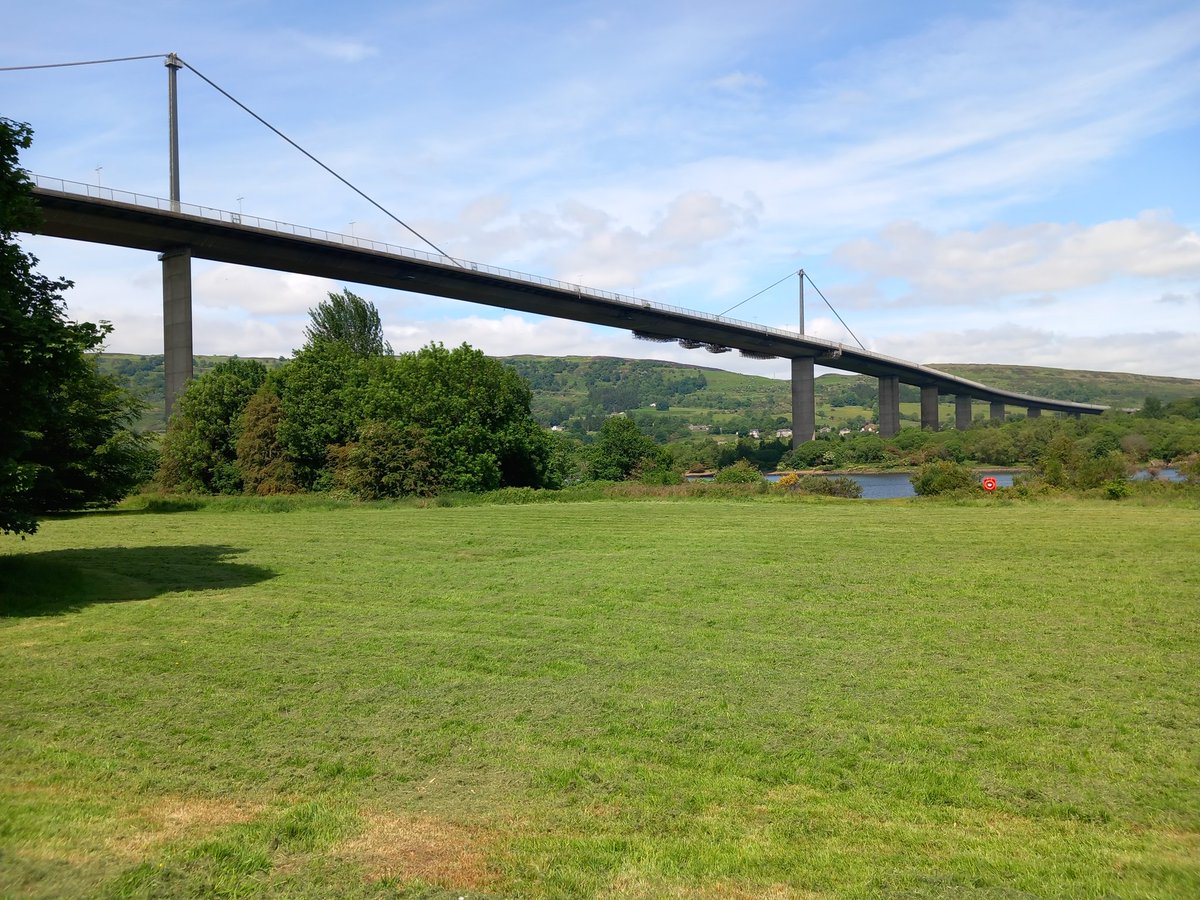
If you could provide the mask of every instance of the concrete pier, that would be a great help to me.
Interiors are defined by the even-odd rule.
[[[1027,418],[1039,418],[1041,415],[1041,407],[1032,406],[1027,408]]]
[[[187,247],[161,253],[163,276],[163,305],[166,415],[169,419],[177,398],[193,375],[192,303],[191,276],[191,251]]]
[[[939,414],[938,401],[939,395],[938,388],[934,385],[929,386],[922,386],[920,390],[921,425],[922,429],[935,431],[939,430]]]
[[[813,439],[815,435],[815,392],[814,361],[813,357],[796,357],[791,360],[792,438],[792,448]]]
[[[972,398],[968,395],[961,395],[955,395],[955,428],[958,430],[966,430],[972,425]]]
[[[878,380],[879,406],[879,434],[883,437],[891,437],[897,435],[900,429],[899,394],[899,376],[880,376]]]
[[[1005,404],[1000,401],[992,401],[990,404],[990,418],[994,421],[1004,422],[1005,418]]]

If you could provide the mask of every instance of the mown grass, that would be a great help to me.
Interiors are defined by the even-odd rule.
[[[89,515],[45,522],[36,537],[0,543],[0,895],[31,896],[879,896],[1195,896],[1200,893],[1199,514],[1195,508],[1081,501],[1022,504],[759,502],[746,498],[677,503],[613,501],[441,508],[373,507],[220,507]]]

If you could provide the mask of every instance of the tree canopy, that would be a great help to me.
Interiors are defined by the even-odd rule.
[[[308,347],[324,342],[341,344],[358,356],[389,356],[393,353],[391,346],[384,337],[381,320],[377,308],[372,304],[346,289],[341,292],[330,292],[327,299],[308,311],[311,321],[305,332]]]
[[[373,305],[345,291],[313,311],[308,343],[286,363],[268,372],[256,363],[233,359],[188,384],[163,445],[161,479],[165,487],[189,491],[273,493],[300,490],[339,490],[366,499],[448,491],[479,491],[505,487],[553,487],[562,483],[562,455],[553,439],[530,415],[530,390],[513,370],[465,344],[452,350],[436,344],[394,357],[376,330],[377,340],[343,339],[325,326],[338,310],[355,307],[354,320],[372,330],[379,320]]]
[[[0,382],[6,399],[0,409],[0,532],[33,533],[41,513],[117,502],[145,476],[151,452],[143,439],[129,430],[142,405],[113,379],[97,373],[93,356],[111,330],[110,324],[76,323],[67,317],[63,295],[72,285],[68,280],[48,278],[36,271],[37,259],[24,251],[16,241],[16,232],[37,227],[38,215],[27,174],[18,166],[20,150],[30,147],[32,135],[29,126],[0,118]]]

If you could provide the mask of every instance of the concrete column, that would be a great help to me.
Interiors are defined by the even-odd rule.
[[[190,248],[180,248],[159,255],[163,268],[163,306],[166,414],[169,420],[176,399],[193,375],[193,353]]]
[[[801,444],[814,439],[815,427],[815,392],[814,361],[813,357],[799,357],[791,359],[792,447],[796,448]]]
[[[965,430],[969,428],[972,422],[972,399],[969,395],[955,395],[955,427],[959,430]]]
[[[1001,401],[992,401],[990,404],[990,418],[994,421],[1004,422],[1005,418],[1005,404]]]
[[[1031,406],[1027,408],[1027,418],[1039,418],[1042,412],[1041,407]]]
[[[937,431],[939,426],[938,390],[936,386],[922,386],[920,394],[921,422],[922,429]]]
[[[879,406],[879,432],[882,437],[896,436],[900,429],[899,394],[899,376],[883,376],[878,378]]]

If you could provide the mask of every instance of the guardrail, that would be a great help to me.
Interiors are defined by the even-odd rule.
[[[651,309],[695,320],[702,320],[800,342],[819,349],[829,356],[850,355],[888,364],[921,376],[1015,401],[1091,412],[1102,408],[1094,405],[1052,400],[995,389],[962,377],[940,372],[912,362],[840,343],[750,322],[545,277],[330,231],[147,195],[28,173],[37,188],[105,201],[169,212],[233,225],[295,236],[499,277],[520,283],[548,287],[578,296],[613,302],[639,309]],[[712,348],[733,349],[715,343],[703,345]]]
[[[142,194],[29,173],[31,180],[39,188],[96,199],[176,213],[219,222],[307,238],[405,258],[434,263],[497,276],[528,284],[534,284],[643,309],[649,308],[723,324],[747,328],[786,338],[803,340],[831,350],[862,352],[858,348],[773,327],[676,306],[620,293],[607,291],[536,275],[330,231]],[[888,360],[908,365],[901,360]]]

